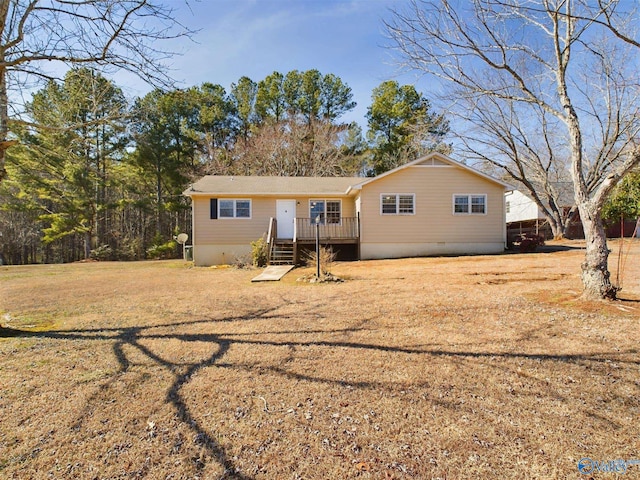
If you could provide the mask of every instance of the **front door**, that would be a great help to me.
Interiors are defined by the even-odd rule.
[[[282,239],[293,239],[295,215],[296,215],[296,200],[276,200],[276,206],[277,234],[277,238]]]

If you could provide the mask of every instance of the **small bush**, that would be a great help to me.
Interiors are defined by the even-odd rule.
[[[334,261],[335,261],[336,255],[331,248],[320,247],[320,270],[321,276],[325,276],[330,275],[330,271]],[[305,256],[306,265],[309,267],[316,268],[317,266],[317,256],[315,250],[307,253]]]
[[[238,269],[252,269],[254,266],[251,259],[249,253],[244,255],[235,255],[233,261],[232,266]]]
[[[264,236],[251,243],[251,252],[252,264],[257,267],[263,267],[267,265],[268,261],[268,244]]]
[[[133,238],[131,239],[127,238],[122,241],[120,246],[116,252],[116,256],[118,260],[136,260],[144,256],[144,251],[143,246],[142,239],[138,238]]]
[[[158,245],[153,245],[147,249],[146,253],[148,258],[155,259],[165,259],[176,258],[177,247],[178,243],[172,240],[165,243]]]
[[[90,258],[94,260],[103,261],[108,260],[112,258],[113,252],[112,248],[108,245],[103,245],[91,250],[90,254]]]

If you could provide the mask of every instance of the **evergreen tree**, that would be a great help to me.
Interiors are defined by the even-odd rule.
[[[371,144],[372,154],[372,173],[379,174],[397,167],[429,152],[436,150],[448,152],[449,146],[443,144],[443,139],[449,131],[449,123],[442,114],[438,115],[432,112],[429,101],[411,85],[400,85],[395,81],[385,81],[373,90],[371,106],[367,109],[368,131],[368,138]]]
[[[640,215],[640,170],[629,174],[618,184],[605,204],[602,213],[603,218],[611,222],[617,222],[623,219],[637,219]]]
[[[191,35],[179,23],[172,9],[147,0],[113,1],[92,0],[80,1],[56,0],[40,1],[1,0],[0,8],[0,183],[5,178],[5,152],[14,142],[9,132],[10,113],[20,95],[10,95],[10,88],[20,89],[23,85],[51,77],[51,72],[47,70],[52,64],[74,66],[113,67],[134,73],[145,81],[156,84],[167,84],[171,82],[163,61],[172,54],[161,48],[162,41]]]
[[[256,95],[256,111],[259,123],[263,123],[271,119],[277,124],[284,119],[285,111],[284,85],[284,75],[278,72],[274,72],[258,83]]]
[[[197,140],[193,134],[194,127],[199,124],[199,111],[189,91],[176,90],[165,93],[157,89],[136,101],[133,109],[131,126],[136,148],[130,159],[146,173],[154,182],[155,238],[166,240],[171,238],[175,223],[171,221],[171,212],[178,212],[188,207],[182,198],[181,193],[195,171],[196,163]],[[143,243],[148,244],[150,240],[146,237]]]
[[[256,82],[245,76],[240,78],[238,82],[231,85],[231,99],[237,113],[240,135],[246,141],[253,126],[257,121],[256,106],[256,101],[258,86]]]
[[[191,99],[195,116],[195,122],[190,126],[192,137],[196,139],[201,152],[209,166],[207,169],[208,173],[221,174],[226,174],[231,164],[231,156],[229,152],[233,147],[239,131],[242,137],[248,136],[250,128],[249,122],[252,118],[250,92],[244,92],[247,97],[242,99],[249,105],[241,105],[242,111],[241,115],[238,105],[239,101],[235,97],[228,95],[222,86],[209,83],[205,83],[200,87],[190,89]],[[240,87],[235,89],[239,96],[244,96],[239,92],[244,88],[250,90],[251,86],[243,81]]]
[[[111,166],[120,161],[126,142],[124,119],[126,112],[126,103],[121,91],[114,84],[92,70],[82,68],[69,70],[62,85],[52,81],[44,88],[34,94],[32,100],[27,106],[27,111],[39,128],[17,130],[26,148],[12,159],[21,162],[19,168],[14,169],[20,190],[38,204],[41,211],[40,220],[44,221],[43,236],[44,243],[53,243],[67,236],[82,236],[82,257],[88,258],[92,250],[98,245],[109,241],[110,204]],[[76,258],[62,258],[70,261]]]

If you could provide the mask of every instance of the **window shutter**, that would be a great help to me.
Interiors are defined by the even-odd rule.
[[[210,201],[210,219],[217,219],[218,217],[217,212],[218,214],[218,209],[217,205],[218,201],[216,198],[211,198]]]

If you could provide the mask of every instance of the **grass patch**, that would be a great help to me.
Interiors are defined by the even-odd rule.
[[[332,273],[349,281],[312,286],[295,282],[306,270],[295,270],[276,283],[251,284],[255,272],[233,269],[184,268],[184,262],[88,263],[50,267],[12,267],[0,269],[0,310],[18,320],[0,344],[0,413],[0,470],[5,478],[235,478],[239,479],[306,478],[570,478],[578,476],[577,462],[585,456],[598,460],[637,458],[640,447],[636,421],[640,412],[638,304],[633,302],[581,303],[578,272],[584,251],[568,250],[542,254],[408,259],[333,264]],[[640,294],[640,249],[636,245],[628,259],[625,290],[630,296]],[[51,322],[27,333],[22,329],[46,318]]]
[[[50,330],[56,327],[56,323],[52,320],[50,315],[44,315],[35,313],[28,315],[23,315],[16,317],[8,313],[0,314],[0,338],[12,337]]]

